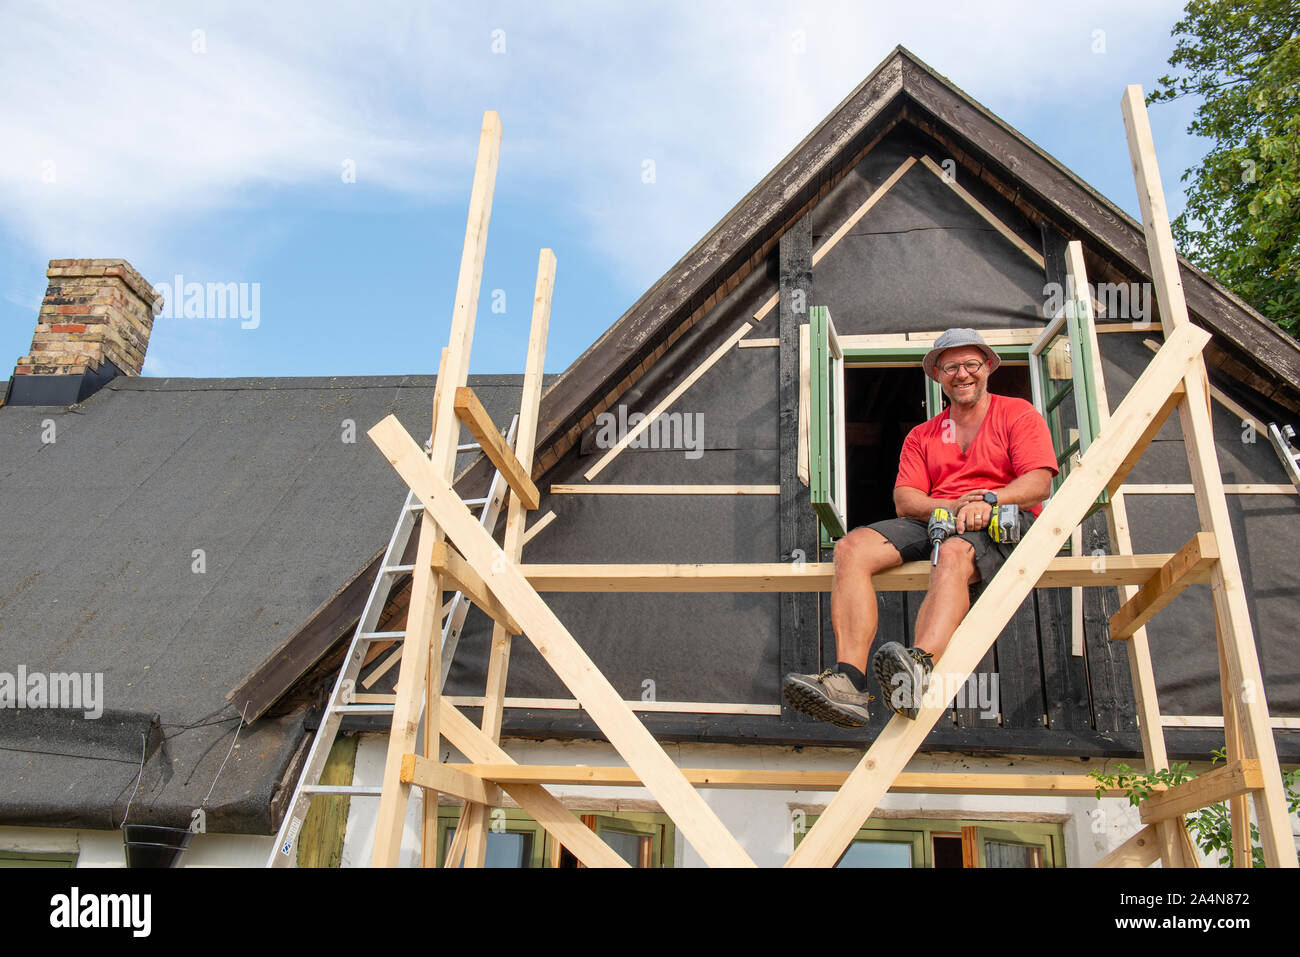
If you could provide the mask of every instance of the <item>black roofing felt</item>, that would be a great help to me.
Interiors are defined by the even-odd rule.
[[[271,799],[301,741],[301,715],[261,721],[244,731],[218,779],[237,726],[237,711],[224,697],[386,542],[407,489],[364,432],[392,411],[420,442],[427,438],[435,376],[364,378],[166,379],[120,378],[78,407],[0,409],[0,672],[101,672],[106,715],[97,722],[64,711],[53,721],[0,708],[0,823],[109,827],[119,825],[139,772],[142,730],[159,715],[165,740],[151,742],[140,790],[130,808],[131,822],[184,824],[212,787],[206,810],[209,831],[269,833]],[[473,376],[469,381],[494,419],[504,426],[518,407],[522,376]]]

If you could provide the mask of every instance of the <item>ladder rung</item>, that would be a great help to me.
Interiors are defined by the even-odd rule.
[[[461,444],[457,446],[457,452],[471,451],[481,449],[481,445],[474,441],[473,443]]]
[[[480,498],[466,499],[463,501],[466,506],[472,508],[481,507],[489,501],[485,496]]]
[[[378,631],[361,633],[358,638],[363,641],[373,641],[396,640],[404,639],[406,633],[403,629],[402,631]]]
[[[336,794],[356,796],[382,796],[382,786],[340,785],[308,785],[301,789],[303,794]]]
[[[386,574],[400,574],[414,571],[414,564],[406,564],[404,565],[397,565],[385,566],[381,569],[381,573]]]
[[[334,706],[331,710],[336,713],[344,715],[391,715],[396,707],[392,704],[349,704]]]

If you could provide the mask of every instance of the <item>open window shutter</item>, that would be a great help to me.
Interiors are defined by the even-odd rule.
[[[819,306],[810,308],[810,337],[812,352],[810,367],[810,404],[812,418],[810,432],[810,483],[811,500],[825,534],[832,540],[847,535],[846,510],[846,475],[844,419],[844,373],[843,354],[827,307]]]
[[[1054,492],[1065,479],[1074,461],[1087,450],[1100,431],[1095,375],[1098,368],[1091,310],[1087,301],[1072,294],[1031,348],[1029,360],[1034,405],[1049,425],[1060,471],[1053,481]],[[1098,505],[1106,503],[1107,498],[1104,489],[1097,501]]]

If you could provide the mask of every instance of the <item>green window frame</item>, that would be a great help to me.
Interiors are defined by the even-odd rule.
[[[847,533],[847,485],[844,416],[844,369],[886,363],[919,365],[933,343],[897,344],[863,347],[842,345],[827,307],[814,305],[809,311],[809,497],[819,520],[822,547],[828,548]],[[1071,299],[1033,344],[989,344],[1005,364],[1025,364],[1029,367],[1032,403],[1048,423],[1061,474],[1052,480],[1055,493],[1076,453],[1081,455],[1101,431],[1096,388],[1095,332],[1085,303]],[[1064,351],[1081,360],[1072,362],[1070,383],[1047,394],[1057,366],[1049,345],[1065,335]],[[930,418],[942,412],[944,399],[939,382],[926,378],[927,413]],[[1080,424],[1078,440],[1067,435],[1060,411],[1066,397],[1073,396],[1076,421]],[[1104,491],[1093,508],[1106,503]]]
[[[574,812],[589,820],[597,834],[605,838],[614,850],[635,866],[673,867],[675,860],[675,826],[668,816],[659,812],[615,812],[578,810]],[[549,867],[558,858],[559,844],[553,836],[521,809],[509,808],[504,811],[504,832],[531,836],[530,853],[525,867],[536,868]],[[438,867],[443,866],[460,814],[460,806],[447,805],[439,807],[438,824]],[[632,837],[637,844],[634,849],[619,837]],[[637,862],[630,859],[630,853],[637,854]]]
[[[1100,367],[1096,350],[1096,336],[1089,303],[1076,297],[1067,300],[1029,350],[1031,386],[1034,404],[1047,421],[1057,455],[1058,475],[1053,478],[1052,491],[1056,491],[1074,465],[1100,433],[1101,419],[1096,387],[1096,376]],[[1065,398],[1072,398],[1076,437],[1071,437],[1063,416]],[[1094,507],[1105,504],[1108,498],[1103,490]],[[1066,363],[1069,367],[1068,372],[1061,369]]]
[[[77,859],[77,852],[24,852],[0,850],[0,868],[75,868]]]
[[[935,836],[949,837],[967,827],[976,828],[979,868],[988,867],[988,844],[1036,848],[1040,851],[1044,867],[1066,867],[1063,825],[1055,823],[1019,822],[976,819],[938,819],[918,817],[901,819],[869,819],[857,833],[846,852],[846,856],[850,854],[854,845],[875,844],[905,845],[911,847],[912,867],[933,868],[933,840]],[[800,844],[820,815],[806,815],[807,828],[795,834],[795,848]]]

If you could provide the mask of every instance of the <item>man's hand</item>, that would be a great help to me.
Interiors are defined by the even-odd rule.
[[[951,504],[950,509],[955,514],[968,504],[976,502],[983,503],[983,497],[990,489],[980,489],[966,493]]]
[[[979,499],[961,504],[956,513],[956,529],[958,534],[968,531],[974,531],[983,529],[987,527],[992,515],[993,507]],[[960,501],[967,499],[970,493]]]

